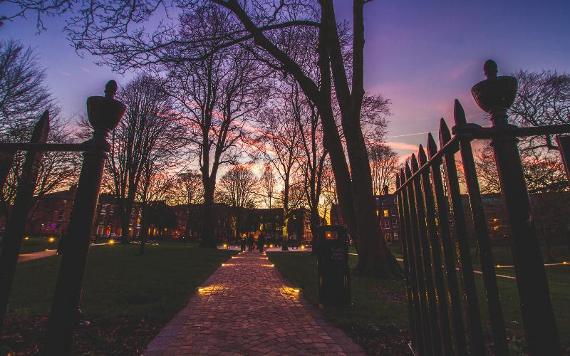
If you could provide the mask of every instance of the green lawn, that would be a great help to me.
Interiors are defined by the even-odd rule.
[[[348,333],[369,352],[381,354],[378,350],[378,339],[393,337],[389,331],[408,329],[407,308],[405,302],[404,282],[378,280],[352,275],[353,306],[345,310],[324,309],[325,316]],[[309,254],[288,254],[274,253],[269,255],[285,278],[295,285],[302,288],[304,297],[313,304],[317,304],[317,281],[315,257]],[[547,267],[551,296],[562,342],[566,350],[570,344],[570,266]],[[522,347],[521,337],[523,337],[517,286],[515,280],[499,278],[498,282],[505,319],[509,334],[513,339],[510,345],[513,354],[518,354]],[[484,297],[482,279],[480,275],[476,275],[476,281],[480,295],[479,299],[483,318],[488,319],[487,308]],[[507,275],[514,275],[514,270],[503,268],[496,273]],[[349,256],[351,265],[355,265],[357,256]],[[402,350],[391,344],[387,350]],[[406,334],[399,331],[400,338]],[[384,339],[383,343],[391,342]]]
[[[46,249],[57,249],[58,243],[58,238],[52,235],[51,239],[48,237],[28,237],[23,239],[20,251],[20,253],[28,253],[42,251]]]
[[[97,246],[90,249],[81,305],[86,318],[92,322],[92,326],[81,329],[76,337],[75,350],[95,354],[140,354],[144,347],[167,321],[186,304],[190,295],[220,264],[231,256],[232,252],[198,248],[191,244],[175,243],[161,243],[160,246],[148,246],[145,256],[137,256],[138,246],[130,245]],[[45,320],[49,310],[58,267],[59,257],[51,257],[46,259],[27,262],[19,264],[11,296],[9,318],[1,347],[25,353],[35,352],[44,332]]]
[[[549,283],[550,293],[562,343],[566,348],[570,347],[570,265],[546,267],[547,276]],[[521,338],[523,338],[522,321],[520,313],[520,305],[516,280],[498,277],[498,283],[500,296],[506,325],[508,332],[514,340],[510,345],[514,354],[521,349]],[[502,265],[509,265],[513,263],[511,251],[509,246],[493,246],[493,255],[495,264]],[[480,310],[484,319],[488,319],[488,308],[485,301],[483,278],[481,274],[476,274],[476,282],[479,293]],[[569,261],[567,246],[557,246],[552,249],[552,254],[555,262]],[[514,268],[509,267],[505,268],[496,268],[497,275],[515,276]],[[471,254],[474,268],[480,270],[480,260],[476,250],[472,248]],[[389,247],[397,257],[401,257],[401,245],[393,244]],[[542,248],[544,261],[546,259],[546,251]]]
[[[407,340],[407,303],[403,292],[404,284],[400,281],[381,281],[352,274],[352,295],[353,305],[347,309],[331,308],[323,309],[324,315],[328,320],[342,329],[371,354],[407,355],[409,350],[405,344]],[[275,264],[278,269],[289,282],[301,288],[303,297],[312,304],[318,304],[316,257],[308,253],[268,253],[269,257]],[[351,267],[355,266],[357,260],[355,255],[349,257]]]

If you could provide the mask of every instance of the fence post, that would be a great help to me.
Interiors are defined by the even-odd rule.
[[[429,314],[429,323],[431,330],[433,351],[435,355],[442,355],[441,331],[439,325],[438,310],[436,300],[436,293],[434,285],[433,269],[432,267],[430,247],[426,230],[425,206],[421,186],[420,177],[416,176],[412,181],[414,193],[414,203],[417,220],[417,233],[416,237],[419,241],[420,245],[420,254],[423,265],[426,291]],[[419,166],[415,154],[411,155],[411,167],[412,173],[417,173]]]
[[[406,288],[408,303],[409,323],[411,332],[412,346],[414,351],[422,351],[421,341],[421,326],[419,323],[420,310],[417,298],[416,283],[416,274],[410,249],[409,240],[409,227],[407,221],[409,214],[405,205],[405,188],[401,187],[404,181],[404,173],[401,169],[400,174],[396,174],[396,179],[397,189],[404,188],[398,192],[398,209],[400,220],[400,238],[402,242],[402,250],[404,258],[404,268],[406,280]]]
[[[1,330],[7,311],[7,307],[11,288],[16,268],[17,262],[29,212],[33,203],[33,196],[43,153],[40,151],[31,151],[27,153],[20,177],[19,176],[17,190],[13,208],[7,220],[6,227],[5,236],[2,243],[2,249],[0,257],[0,330]],[[49,114],[46,110],[35,125],[30,142],[33,143],[46,143],[49,131]]]
[[[460,151],[466,184],[468,192],[474,227],[480,253],[480,260],[487,300],[494,344],[494,351],[496,355],[504,355],[508,354],[508,347],[506,341],[506,335],[503,315],[499,295],[495,270],[486,220],[484,212],[470,140],[462,138],[460,140]],[[457,128],[467,124],[464,111],[458,100],[455,100],[454,113],[454,119]]]
[[[431,252],[431,257],[434,280],[435,284],[436,300],[439,316],[441,341],[443,354],[450,355],[452,351],[448,309],[448,297],[444,282],[441,257],[441,246],[436,227],[435,207],[432,187],[430,180],[430,170],[426,169],[420,176],[422,190],[425,207],[427,231],[426,241],[428,241]],[[420,166],[422,166],[428,161],[423,146],[419,145],[418,157]]]
[[[512,234],[511,246],[520,298],[522,317],[530,355],[560,355],[561,351],[558,333],[550,299],[550,295],[539,242],[537,238],[527,189],[516,137],[509,135],[495,136],[492,142],[493,150],[501,185],[501,189]],[[514,101],[517,90],[516,78],[505,76],[497,77],[498,68],[495,62],[490,60],[485,63],[484,69],[487,79],[475,85],[472,89],[472,93],[477,103],[483,110],[491,115],[492,126],[500,130],[512,127],[507,120],[507,111]]]
[[[475,283],[466,226],[464,209],[460,193],[458,176],[455,158],[453,152],[449,152],[444,155],[447,187],[449,192],[454,218],[455,235],[458,242],[458,248],[460,253],[461,269],[464,285],[464,290],[466,298],[467,310],[467,315],[469,327],[471,352],[475,355],[483,355],[485,350],[482,331],[477,291]],[[444,119],[440,120],[440,146],[444,147],[451,139],[450,131]]]
[[[92,149],[84,153],[84,160],[79,180],[69,226],[63,245],[63,254],[61,262],[51,311],[48,324],[47,337],[44,353],[48,355],[56,355],[69,354],[71,350],[72,338],[72,332],[78,321],[78,310],[80,298],[82,281],[84,273],[94,217],[97,205],[104,165],[109,145],[106,139],[108,132],[116,127],[125,111],[125,106],[113,98],[117,89],[117,85],[113,80],[107,83],[104,97],[97,96],[88,98],[87,103],[88,118],[94,130],[92,139],[88,142]]]
[[[419,350],[421,354],[429,355],[434,354],[433,349],[433,344],[434,338],[432,335],[432,329],[429,322],[429,310],[428,301],[425,283],[426,279],[422,261],[421,251],[418,234],[418,220],[415,207],[414,188],[409,181],[405,189],[406,197],[404,206],[409,214],[408,223],[410,234],[409,241],[411,241],[411,250],[414,261],[413,265],[416,271],[416,290],[417,290],[420,313],[420,322],[422,333],[422,349]],[[405,163],[405,176],[407,180],[413,175],[408,162]]]
[[[455,263],[456,258],[455,253],[455,246],[451,239],[448,204],[444,191],[441,169],[442,160],[438,159],[431,165],[431,173],[437,209],[437,215],[440,238],[442,242],[445,264],[447,275],[447,282],[450,299],[454,340],[456,354],[461,355],[466,355],[467,351],[465,333],[465,329],[462,318],[462,312],[461,299],[459,285],[457,278]],[[429,133],[427,146],[428,156],[430,159],[437,153],[437,147],[434,139],[431,133]]]

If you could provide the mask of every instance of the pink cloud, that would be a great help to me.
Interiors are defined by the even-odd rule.
[[[390,147],[395,150],[406,151],[414,152],[418,150],[418,145],[401,142],[399,142],[389,141],[385,143]]]

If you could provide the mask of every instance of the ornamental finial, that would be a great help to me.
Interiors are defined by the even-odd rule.
[[[490,59],[484,63],[484,72],[487,79],[497,79],[498,69],[497,63],[494,60]]]
[[[105,97],[110,99],[114,99],[114,97],[117,91],[118,87],[117,83],[115,80],[111,80],[109,81],[108,81],[105,87]]]

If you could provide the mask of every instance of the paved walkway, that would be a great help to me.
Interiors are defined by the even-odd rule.
[[[239,254],[226,262],[214,273],[190,300],[187,306],[174,317],[148,346],[145,355],[179,355],[188,354],[233,355],[363,355],[361,348],[355,344],[341,331],[327,324],[320,315],[319,311],[301,299],[298,290],[289,287],[265,255],[253,252]]]
[[[18,258],[18,262],[25,262],[44,258],[53,256],[57,254],[57,250],[45,249],[47,250],[30,253],[27,253],[19,254]]]

